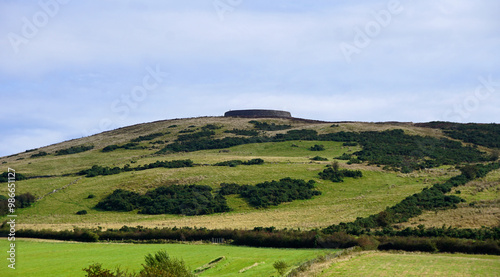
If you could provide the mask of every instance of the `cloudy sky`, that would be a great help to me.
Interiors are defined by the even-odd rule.
[[[1,120],[0,157],[18,152],[133,124],[164,119],[219,115],[230,109],[263,108],[288,110],[296,117],[334,121],[402,121],[423,122],[437,120],[460,122],[500,122],[500,16],[500,1],[492,0],[426,0],[342,1],[320,0],[192,0],[188,1],[118,0],[101,1],[53,0],[24,1],[0,0],[0,78]]]

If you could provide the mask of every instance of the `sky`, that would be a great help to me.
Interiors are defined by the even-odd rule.
[[[27,1],[0,0],[0,131],[0,157],[129,125],[166,119],[223,115],[227,110],[244,109],[273,109],[289,111],[296,117],[329,121],[360,121],[371,122],[390,121],[421,122],[436,121],[500,123],[500,16],[500,0],[426,0],[342,1],[320,0],[192,0],[188,1],[152,0],[87,0],[49,0]]]

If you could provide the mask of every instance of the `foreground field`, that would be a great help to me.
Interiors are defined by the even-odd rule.
[[[410,253],[367,252],[362,254],[334,262],[331,266],[320,273],[316,272],[313,276],[500,276],[500,257],[496,256],[475,255],[453,254],[432,254]]]
[[[331,251],[306,249],[280,249],[258,248],[200,244],[137,244],[97,243],[78,243],[21,239],[16,240],[18,258],[15,271],[8,269],[5,260],[0,271],[0,276],[56,276],[60,277],[67,276],[86,276],[82,269],[96,262],[103,264],[103,267],[114,270],[118,265],[123,270],[139,270],[144,262],[144,256],[150,253],[154,253],[160,250],[166,250],[170,256],[184,260],[189,267],[194,270],[220,257],[225,258],[214,267],[203,272],[198,276],[236,276],[241,275],[240,270],[246,276],[276,276],[276,271],[273,267],[273,263],[278,260],[283,260],[291,266],[296,266],[305,261]],[[1,239],[1,249],[7,249],[7,239]]]
[[[86,276],[82,269],[96,262],[101,263],[103,267],[113,270],[119,266],[122,270],[136,271],[140,269],[146,254],[166,250],[170,256],[184,260],[191,270],[198,269],[219,258],[224,257],[213,267],[200,273],[199,276],[278,276],[272,265],[276,260],[284,260],[292,269],[303,262],[336,250],[302,249],[276,249],[204,244],[130,244],[108,243],[81,243],[26,239],[17,239],[16,244],[17,259],[15,270],[8,269],[5,262],[0,271],[1,276]],[[357,252],[315,265],[299,276],[463,276],[500,276],[500,256],[453,254],[428,254],[422,253],[370,251],[366,252]],[[7,240],[1,239],[1,249],[7,248]]]

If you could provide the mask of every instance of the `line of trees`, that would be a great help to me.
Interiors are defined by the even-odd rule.
[[[469,231],[486,233],[493,239],[468,239],[448,237],[444,232],[433,237],[423,237],[411,235],[398,236],[394,235],[351,235],[344,232],[337,232],[329,234],[325,234],[318,230],[305,231],[284,229],[280,231],[273,227],[257,227],[252,230],[220,229],[192,228],[188,227],[178,228],[157,228],[129,227],[125,226],[119,229],[100,230],[96,229],[77,229],[70,231],[40,230],[22,229],[16,231],[16,237],[68,240],[91,242],[101,241],[152,242],[179,241],[210,241],[213,237],[222,238],[226,241],[235,245],[259,247],[300,248],[347,248],[358,246],[364,249],[394,250],[459,253],[500,255],[500,228],[485,228]],[[2,235],[8,234],[8,224],[4,223],[0,231]]]
[[[90,177],[110,175],[118,174],[122,172],[133,171],[138,171],[156,168],[174,168],[193,167],[194,164],[192,160],[187,159],[185,160],[161,161],[156,161],[156,162],[144,165],[143,166],[131,167],[127,163],[123,168],[117,167],[111,167],[95,165],[92,168],[79,171],[77,174],[80,175],[85,175],[86,177]]]
[[[247,161],[237,160],[231,160],[217,163],[213,165],[216,166],[224,166],[235,167],[239,165],[259,165],[264,163],[264,160],[259,158],[255,158]]]
[[[134,150],[138,150],[148,148],[145,146],[141,145],[137,142],[130,142],[123,145],[115,145],[117,144],[109,145],[107,146],[102,149],[101,152],[109,152],[114,151],[118,149]]]
[[[67,155],[79,153],[91,150],[95,147],[92,145],[80,145],[78,146],[73,146],[69,148],[58,150],[55,153],[55,155]]]
[[[500,148],[500,124],[480,124],[472,123],[464,124],[447,122],[443,122],[435,121],[437,122],[421,123],[417,124],[417,126],[435,128],[444,130],[444,133],[452,138],[461,140],[465,142],[498,149]]]
[[[430,188],[426,188],[421,192],[407,197],[395,205],[387,208],[380,213],[363,218],[359,217],[353,222],[331,225],[323,230],[324,233],[346,232],[350,234],[359,235],[365,233],[366,229],[375,228],[382,228],[390,226],[392,224],[406,222],[411,218],[421,215],[424,210],[429,210],[455,208],[457,203],[466,201],[454,195],[446,195],[454,187],[464,185],[472,180],[486,176],[489,172],[500,168],[500,163],[491,163],[486,165],[468,165],[460,168],[462,174],[451,178],[444,183],[436,183]]]
[[[156,133],[153,133],[148,135],[142,136],[140,136],[131,140],[131,142],[138,142],[145,141],[149,141],[167,134],[169,134],[169,132],[165,133],[160,132]]]
[[[237,129],[233,129],[231,130],[225,130],[224,133],[232,133],[237,135],[250,136],[258,136],[259,134],[259,132],[255,130]]]
[[[216,134],[215,133],[215,132],[211,130],[204,130],[202,131],[196,132],[188,134],[178,135],[176,141],[180,142],[183,141],[189,141],[196,140],[201,138],[210,137]]]

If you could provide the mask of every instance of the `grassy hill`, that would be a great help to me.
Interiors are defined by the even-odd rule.
[[[197,118],[167,120],[135,125],[0,158],[5,172],[9,167],[29,178],[16,183],[16,194],[31,192],[37,200],[31,207],[15,211],[22,220],[21,228],[44,229],[71,229],[76,226],[118,228],[124,225],[154,227],[188,226],[192,227],[252,229],[256,226],[269,226],[307,229],[324,227],[377,213],[426,188],[460,174],[454,166],[466,163],[458,160],[455,165],[447,163],[430,168],[405,171],[404,166],[442,159],[432,155],[443,150],[442,139],[459,143],[444,150],[452,152],[462,147],[469,152],[482,151],[484,157],[495,154],[495,149],[482,144],[464,143],[448,136],[443,129],[406,123],[365,123],[357,122],[331,123],[292,119],[262,118],[254,119],[265,126],[257,125],[247,118],[205,117]],[[157,215],[138,214],[137,210],[125,212],[95,210],[96,204],[117,189],[121,189],[142,194],[162,186],[195,184],[210,186],[215,194],[222,183],[236,183],[242,185],[253,185],[286,177],[316,181],[315,189],[322,193],[310,199],[287,202],[267,208],[255,208],[239,195],[230,195],[226,197],[230,212],[195,216],[165,214]],[[499,205],[498,184],[499,170],[465,187],[457,189],[467,202],[459,205],[459,209],[426,213],[407,224],[449,225],[470,227],[497,226]],[[373,146],[367,143],[370,137],[391,130],[401,130],[410,138],[428,138],[424,140],[409,141],[424,153],[420,157],[412,154],[387,154],[401,159],[402,168],[370,161],[348,164],[347,160],[335,159],[343,155],[352,155]],[[241,144],[233,146],[187,152],[183,151],[161,151],[171,145],[192,140],[198,142],[196,135],[211,141],[233,138],[248,140],[257,137],[266,142]],[[77,174],[96,165],[103,167],[142,167],[158,161],[187,160],[193,161],[194,167],[172,168],[154,168],[145,170],[127,171],[112,175],[89,177]],[[280,135],[285,136],[292,131],[313,130],[318,136],[343,133],[367,134],[350,147],[342,141],[319,139],[274,139]],[[341,184],[321,179],[318,174],[336,160],[342,168],[362,171],[363,177],[358,179],[346,178]],[[234,160],[246,161],[257,158],[264,159],[264,164],[247,166],[213,166],[217,163]],[[481,220],[468,220],[475,213],[490,214]],[[324,151],[310,151],[314,145],[323,145]],[[0,194],[7,195],[7,185],[0,187]],[[434,215],[455,220],[434,220]],[[244,135],[243,131],[254,132],[257,136]],[[324,157],[326,161],[311,160],[317,156]],[[80,210],[87,210],[87,215],[76,215]],[[384,133],[389,137],[393,133]]]

